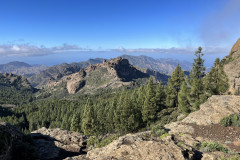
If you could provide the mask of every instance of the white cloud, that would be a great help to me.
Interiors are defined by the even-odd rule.
[[[4,45],[0,45],[0,56],[15,56],[19,57],[36,56],[41,56],[55,54],[75,52],[77,53],[84,52],[94,51],[95,53],[99,52],[99,53],[103,51],[102,49],[98,50],[94,50],[87,48],[82,48],[76,45],[65,44],[57,46],[51,47],[45,47],[44,45],[40,46],[38,46],[27,44],[2,44]],[[119,47],[118,49],[113,49],[105,50],[105,52],[119,52],[124,54],[125,53],[141,53],[145,54],[150,53],[169,54],[173,53],[174,54],[194,54],[198,47],[194,47],[176,48],[175,47],[169,48],[143,48],[131,49],[127,49],[123,47]],[[211,54],[228,53],[230,50],[230,48],[216,47],[203,47],[203,52],[206,54]]]
[[[130,49],[126,49],[123,47],[118,48],[120,49],[115,49],[112,51],[116,51],[126,53],[157,53],[172,54],[194,54],[198,47],[193,47],[179,48],[175,48],[175,47],[164,49],[166,48],[146,48]],[[206,54],[211,54],[228,53],[230,50],[230,48],[220,47],[203,47],[203,53]]]
[[[83,51],[90,51],[90,49],[81,48],[76,45],[63,44],[63,45],[48,48],[42,45],[40,47],[28,44],[2,44],[4,45],[0,45],[0,55],[5,56],[20,56],[18,57],[27,56],[40,56],[52,54],[55,54],[63,52]]]

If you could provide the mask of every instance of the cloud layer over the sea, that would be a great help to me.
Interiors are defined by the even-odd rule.
[[[83,48],[76,45],[65,44],[57,46],[51,47],[39,46],[27,44],[2,44],[4,45],[0,45],[0,56],[7,56],[11,57],[12,56],[23,57],[38,56],[42,56],[55,54],[62,53],[60,54],[66,53],[73,52],[81,54],[81,53],[84,54],[84,52],[95,52],[95,53],[104,51],[107,52],[119,52],[124,54],[131,53],[141,53],[146,54],[150,53],[163,54],[167,54],[171,53],[176,54],[192,54],[196,51],[198,47],[194,47],[176,48],[175,47],[169,48],[146,48],[128,49],[121,47],[117,49],[97,50],[87,48]],[[203,52],[206,54],[211,54],[228,53],[230,50],[230,48],[216,47],[203,47]]]
[[[61,52],[66,52],[83,51],[91,51],[91,49],[82,48],[75,45],[64,44],[59,46],[50,47],[40,46],[41,47],[37,46],[28,44],[2,44],[4,45],[0,45],[0,56],[17,56],[21,57],[34,56],[41,56],[55,54]]]

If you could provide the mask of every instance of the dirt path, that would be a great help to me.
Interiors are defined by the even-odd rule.
[[[191,135],[194,137],[201,137],[209,139],[212,141],[217,141],[228,146],[230,150],[234,150],[236,152],[240,152],[240,127],[224,127],[218,124],[215,124],[207,126],[202,126],[194,124],[187,124],[194,128],[194,134]]]

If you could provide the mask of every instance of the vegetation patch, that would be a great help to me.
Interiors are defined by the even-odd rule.
[[[170,136],[170,134],[166,133],[165,133],[159,137],[161,138],[159,139],[163,139],[165,137]]]
[[[162,125],[158,124],[159,125],[154,125],[151,130],[152,135],[155,136],[160,136],[168,132],[166,130]]]
[[[221,119],[220,122],[221,125],[227,127],[228,126],[232,126],[239,127],[240,125],[240,115],[238,114],[234,114],[230,115]]]
[[[4,151],[8,150],[7,149],[7,146],[11,145],[10,144],[11,135],[10,134],[6,132],[2,132],[1,134],[0,132],[0,155],[4,153]]]
[[[217,142],[203,142],[201,145],[201,150],[204,152],[209,152],[220,151],[226,153],[228,153],[228,149],[226,148],[222,145]]]
[[[113,135],[109,135],[104,137],[96,136],[90,136],[87,143],[88,148],[101,148],[109,144],[113,141],[117,139],[117,137],[118,139],[120,135],[119,134],[115,134]]]

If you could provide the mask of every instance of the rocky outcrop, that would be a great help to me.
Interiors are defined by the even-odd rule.
[[[82,68],[78,73],[74,74],[69,77],[70,80],[67,81],[67,89],[69,94],[73,94],[80,90],[83,86],[84,88],[85,83],[86,83],[84,79],[82,78],[85,78],[86,74],[86,73]]]
[[[120,57],[118,58],[112,59],[108,61],[104,60],[103,62],[103,66],[105,66],[111,74],[115,75],[116,76],[122,81],[130,81],[134,79],[148,77],[148,75],[139,70],[133,66],[128,63],[130,62],[126,59],[124,59]]]
[[[108,61],[104,60],[103,59],[103,63],[99,64],[91,65],[85,69],[80,69],[80,71],[73,74],[67,75],[59,79],[52,78],[46,85],[48,90],[47,92],[59,91],[59,88],[65,91],[66,89],[69,94],[74,94],[80,91],[82,93],[91,94],[95,93],[100,90],[107,89],[113,89],[118,88],[122,86],[129,85],[134,85],[136,79],[145,78],[149,77],[149,75],[139,70],[133,66],[129,64],[128,59],[116,58],[116,59],[112,59]]]
[[[186,118],[182,120],[182,122],[187,123],[195,123],[198,125],[208,125],[215,124],[219,123],[222,118],[227,116],[231,114],[238,113],[240,112],[240,96],[226,95],[213,95],[213,96],[209,98],[207,102],[206,102],[200,106],[200,110],[197,111],[189,114]]]
[[[193,148],[186,145],[178,146],[176,142],[176,141],[173,140],[171,136],[168,136],[160,140],[150,139],[148,139],[150,132],[141,132],[143,133],[132,134],[128,134],[119,138],[119,139],[114,141],[110,144],[102,148],[99,148],[89,151],[86,156],[86,159],[95,160],[121,160],[125,159],[138,160],[155,160],[160,159],[165,160],[179,160],[192,159],[194,156],[194,152]],[[70,159],[76,160],[80,160],[84,157],[78,156],[80,157],[74,157]]]
[[[40,129],[32,132],[31,135],[34,140],[34,143],[41,158],[42,159],[60,159],[68,157],[76,156],[77,155],[83,154],[85,153],[84,149],[86,148],[86,141],[87,137],[77,132],[73,132],[56,128],[58,129],[52,129],[42,128]]]
[[[234,45],[231,50],[229,55],[222,60],[222,61],[224,64],[224,70],[227,75],[229,79],[229,91],[233,94],[240,94],[240,39],[238,39],[238,40]]]
[[[181,121],[171,123],[165,126],[168,129],[170,129],[170,133],[173,134],[186,133],[190,133],[190,134],[194,133],[194,129],[190,126],[185,124],[207,125],[215,124],[219,123],[221,119],[229,115],[239,113],[240,111],[240,96],[228,95],[214,95],[208,99],[204,104],[200,105],[200,110],[191,113],[185,118]]]
[[[33,89],[33,88],[30,84],[29,82],[25,77],[12,74],[13,73],[7,73],[1,74],[0,72],[0,87],[1,85],[5,86],[9,86],[9,87],[11,86],[16,88],[19,89],[22,87],[24,87],[28,89]]]

